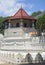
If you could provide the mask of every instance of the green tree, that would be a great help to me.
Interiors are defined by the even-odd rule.
[[[45,13],[44,15],[39,17],[37,23],[36,24],[36,28],[41,30],[42,32],[45,28]]]
[[[32,15],[34,17],[39,15],[43,13],[42,11],[37,11],[39,12],[33,12]]]
[[[0,33],[4,34],[4,26],[3,22],[10,17],[0,17]]]

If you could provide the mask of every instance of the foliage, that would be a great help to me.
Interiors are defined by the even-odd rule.
[[[4,25],[3,22],[9,17],[0,17],[0,33],[4,34]]]
[[[45,13],[44,15],[39,17],[37,23],[36,24],[36,28],[40,29],[42,32],[45,28]]]
[[[34,17],[39,15],[43,12],[41,11],[36,12],[32,13],[33,18]]]

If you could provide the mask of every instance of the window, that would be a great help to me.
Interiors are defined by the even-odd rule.
[[[16,23],[16,27],[19,27],[21,25],[18,23]]]
[[[24,27],[27,27],[27,23],[24,23]]]

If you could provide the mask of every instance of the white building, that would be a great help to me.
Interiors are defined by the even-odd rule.
[[[36,63],[43,62],[44,59],[45,61],[45,37],[43,36],[41,36],[41,37],[36,34],[38,34],[36,30],[34,28],[35,22],[36,24],[36,19],[35,19],[30,16],[21,8],[16,14],[7,20],[4,21],[5,27],[4,35],[1,35],[0,33],[0,61],[1,61],[5,63],[29,63],[27,62],[32,63]]]

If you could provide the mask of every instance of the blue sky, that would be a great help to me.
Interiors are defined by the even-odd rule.
[[[11,16],[15,14],[21,7],[22,4],[22,8],[30,15],[34,12],[39,11],[39,10],[44,11],[45,9],[45,0],[0,0],[0,16]]]

